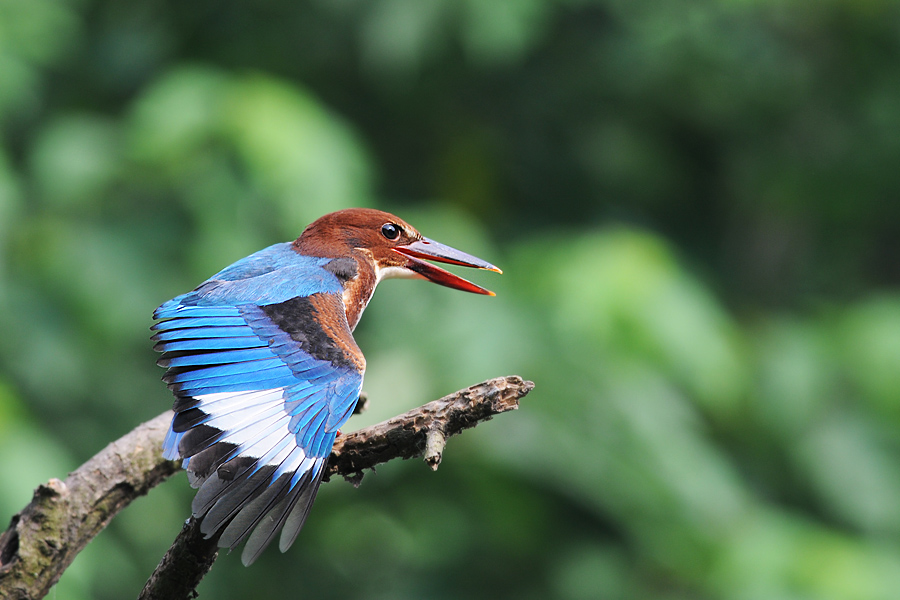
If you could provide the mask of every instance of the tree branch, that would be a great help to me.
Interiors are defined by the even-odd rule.
[[[361,481],[363,470],[396,458],[408,459],[426,453],[426,462],[435,470],[439,463],[445,440],[497,414],[518,408],[518,400],[533,389],[534,384],[515,375],[486,381],[454,393],[381,423],[339,437],[333,447],[326,471],[325,480],[334,475],[342,475],[356,485]],[[187,523],[146,584],[138,600],[180,600],[194,597],[196,587],[211,567],[218,554],[215,537],[208,540],[203,538],[196,520],[192,518]],[[435,431],[440,439],[440,446],[430,450]]]
[[[10,526],[0,537],[0,598],[15,600],[37,599],[46,595],[75,557],[116,515],[135,498],[146,493],[178,470],[177,462],[163,460],[161,453],[161,443],[173,415],[169,411],[146,423],[109,445],[62,481],[54,478],[36,489],[32,502],[12,518]]]
[[[12,518],[9,529],[0,536],[0,597],[11,600],[39,599],[45,596],[74,558],[124,507],[178,470],[178,463],[161,458],[161,443],[172,417],[169,411],[140,426],[104,449],[62,481],[54,479],[38,487],[30,504]],[[358,484],[363,470],[395,458],[409,458],[425,454],[426,461],[434,469],[438,467],[446,439],[499,413],[518,408],[518,400],[533,389],[533,384],[516,376],[490,379],[371,427],[339,437],[329,460],[327,476],[342,475]],[[216,558],[216,539],[205,540],[191,518],[141,592],[141,599],[160,598],[175,600],[190,597]]]

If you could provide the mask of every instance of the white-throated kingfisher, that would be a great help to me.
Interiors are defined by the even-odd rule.
[[[220,532],[219,546],[232,549],[246,540],[241,561],[249,566],[281,530],[280,548],[283,552],[293,543],[311,508],[338,430],[353,413],[361,390],[366,362],[351,333],[381,279],[396,277],[423,278],[451,288],[488,295],[493,293],[421,259],[501,272],[490,263],[428,239],[397,216],[373,209],[348,209],[326,215],[309,225],[295,242],[276,244],[233,263],[193,290],[164,303],[154,313],[155,349],[163,353],[158,363],[168,370],[163,378],[176,397],[172,424],[163,444],[167,459],[182,459],[192,487],[199,488],[191,506],[194,517],[201,519],[201,531],[208,537]]]

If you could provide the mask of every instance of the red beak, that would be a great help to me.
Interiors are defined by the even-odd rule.
[[[418,259],[422,258],[444,263],[470,267],[502,273],[500,269],[491,264],[476,257],[426,238],[423,238],[407,245],[393,248],[394,251],[405,256],[409,262],[406,267],[430,281],[452,288],[464,291],[492,296],[494,293],[432,264]]]

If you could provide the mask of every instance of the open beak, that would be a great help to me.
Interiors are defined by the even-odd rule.
[[[406,267],[421,276],[433,282],[452,288],[464,291],[492,296],[494,293],[432,264],[419,259],[421,258],[443,263],[465,266],[502,273],[500,269],[489,263],[478,258],[427,238],[423,238],[407,245],[391,248],[396,252],[405,256],[408,260]]]

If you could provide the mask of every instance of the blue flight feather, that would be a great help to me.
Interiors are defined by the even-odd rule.
[[[177,329],[157,332],[151,339],[159,341],[163,341],[176,339],[180,340],[205,338],[236,337],[248,336],[257,337],[251,328],[246,325],[236,327],[232,326],[218,327],[208,327]]]
[[[176,383],[199,380],[206,378],[219,377],[232,375],[233,376],[258,372],[267,369],[286,366],[276,357],[272,357],[270,352],[270,357],[259,360],[246,361],[211,367],[197,369],[180,373],[171,378],[169,382]]]
[[[161,350],[166,352],[196,350],[209,350],[242,349],[264,347],[268,345],[258,337],[249,337],[226,338],[206,338],[186,340],[175,340],[162,342],[158,345]]]
[[[150,329],[155,331],[193,327],[245,326],[247,322],[238,315],[234,316],[220,316],[181,318],[174,318],[156,323]]]
[[[283,377],[293,377],[293,374],[287,366],[279,361],[275,365],[258,370],[243,373],[206,377],[198,377],[197,379],[180,382],[173,381],[172,383],[178,383],[182,389],[194,389],[203,387],[249,383],[257,383],[262,382],[268,388],[272,380]],[[259,385],[247,389],[260,389]],[[182,377],[182,375],[176,375],[175,378]]]
[[[238,363],[269,358],[273,355],[268,348],[251,348],[253,349],[210,352],[192,355],[176,356],[171,358],[161,359],[165,361],[164,366],[171,368],[189,366],[215,365],[219,364]]]
[[[178,300],[183,296],[180,296],[164,303],[154,311],[153,315],[154,319],[166,319],[184,317],[189,310],[191,317],[220,317],[235,316],[239,315],[239,310],[234,306],[225,305],[200,307],[183,305]]]
[[[296,380],[293,374],[285,374],[280,377],[255,381],[248,381],[227,383],[223,382],[215,384],[215,380],[207,380],[200,382],[188,382],[184,384],[177,384],[180,393],[184,393],[189,392],[191,396],[195,397],[214,393],[235,392],[242,392],[259,390],[263,382],[267,386],[272,386],[272,389],[277,388],[287,387]]]

